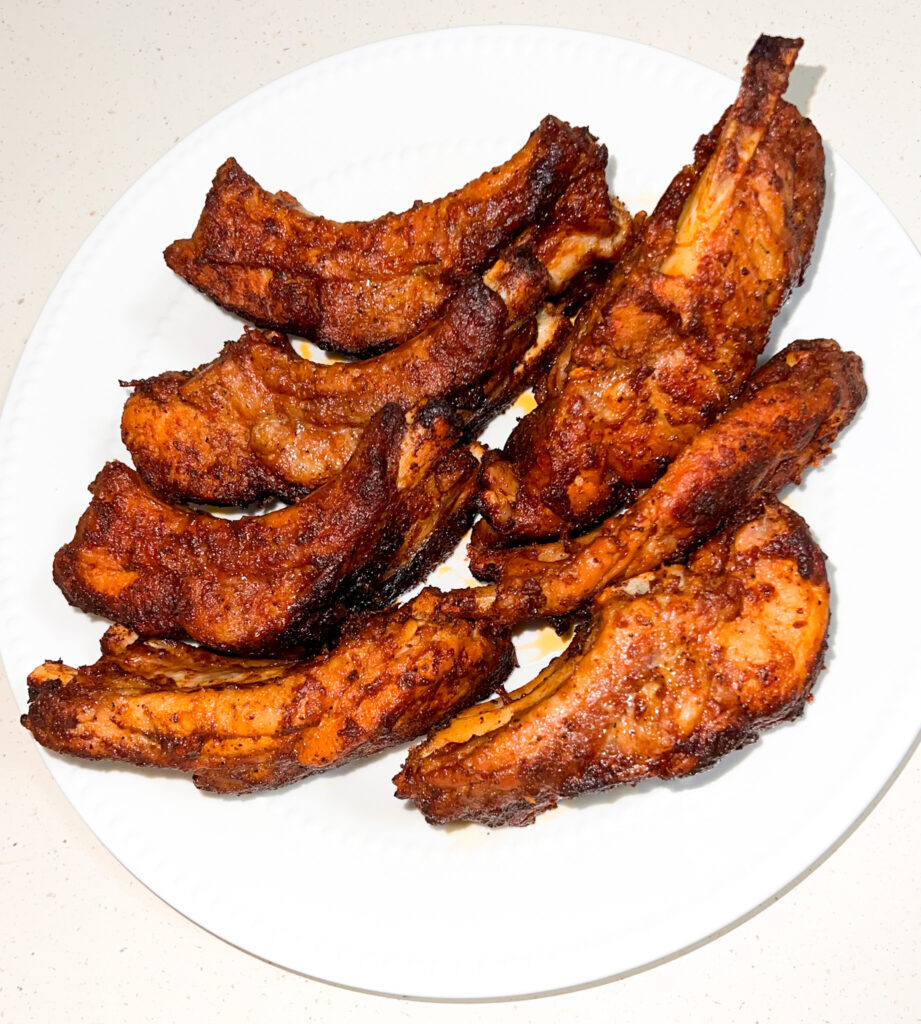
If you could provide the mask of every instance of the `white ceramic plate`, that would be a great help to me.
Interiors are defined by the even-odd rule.
[[[542,992],[615,976],[696,943],[761,905],[813,865],[869,806],[904,757],[921,725],[914,615],[918,558],[903,478],[920,371],[921,258],[871,190],[839,159],[831,160],[827,206],[812,271],[775,326],[774,347],[800,337],[831,336],[864,355],[870,402],[827,462],[790,496],[829,553],[836,598],[828,662],[803,721],[776,730],[706,775],[676,784],[650,784],[571,802],[524,830],[434,829],[391,794],[401,750],[272,794],[232,799],[201,795],[186,778],[45,756],[59,784],[96,834],[137,877],[182,913],[223,938],[259,956],[320,979],[382,992],[429,997],[483,998]],[[107,458],[121,457],[119,380],[205,362],[240,325],[169,273],[159,255],[165,243],[190,233],[215,168],[231,153],[268,188],[291,190],[310,208],[338,218],[364,218],[442,194],[512,154],[547,111],[592,129],[611,149],[615,188],[632,209],[650,206],[735,94],[737,84],[683,59],[613,38],[533,27],[442,31],[369,46],[304,68],[234,105],[172,150],[123,197],[79,252],[47,304],[16,375],[0,426],[0,629],[5,666],[23,709],[27,671],[50,656],[78,665],[94,660],[104,623],[69,608],[50,580],[50,560],[88,502],[86,486]],[[547,653],[545,635],[525,642],[521,659],[533,663]],[[459,568],[435,573],[439,584],[460,578]]]

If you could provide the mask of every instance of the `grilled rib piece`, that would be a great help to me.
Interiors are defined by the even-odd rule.
[[[475,530],[470,565],[477,577],[494,580],[495,585],[454,592],[450,599],[460,615],[487,615],[501,621],[522,621],[535,616],[566,616],[584,605],[607,585],[679,560],[696,544],[721,527],[732,514],[762,493],[775,493],[825,457],[839,432],[849,423],[867,395],[859,356],[841,351],[833,340],[797,341],[772,358],[752,376],[741,396],[717,422],[696,437],[662,476],[630,509],[577,539],[510,549],[490,548],[489,526]]]
[[[371,221],[338,223],[307,213],[289,193],[266,193],[232,158],[219,168],[192,238],[173,242],[163,254],[170,268],[219,304],[261,326],[309,337],[323,347],[367,356],[410,338],[435,318],[467,274],[482,271],[519,232],[546,214],[571,180],[590,168],[605,167],[607,154],[590,133],[547,116],[519,152],[505,163],[443,198]]]
[[[346,605],[381,605],[416,580],[453,545],[467,526],[477,463],[467,448],[457,446],[458,426],[446,408],[427,407],[412,422],[395,406],[389,405],[375,418],[345,469],[328,484],[297,504],[265,515],[229,520],[167,504],[154,497],[133,471],[119,463],[108,463],[91,486],[93,500],[79,521],[74,539],[58,551],[54,563],[54,579],[71,604],[121,623],[145,635],[195,640],[212,648],[233,653],[266,654],[318,645],[341,620]]]
[[[322,365],[298,357],[282,335],[249,330],[236,342],[228,343],[217,359],[189,373],[170,372],[138,383],[123,412],[122,436],[144,481],[165,500],[237,505],[276,496],[293,501],[330,479],[347,462],[370,418],[389,400],[408,410],[436,397],[450,400],[464,416],[481,423],[543,371],[563,342],[562,321],[551,324],[549,312],[541,317],[542,334],[535,336],[534,314],[545,297],[556,294],[597,261],[613,259],[625,248],[630,232],[630,215],[609,196],[603,164],[594,164],[570,183],[546,222],[527,228],[481,280],[471,275],[447,303],[439,320],[392,350],[361,362]]]
[[[772,320],[794,286],[801,282],[811,254],[824,198],[824,157],[820,136],[811,123],[781,98],[801,41],[762,36],[750,54],[737,99],[711,133],[698,141],[694,161],[676,176],[640,232],[638,245],[581,312],[573,337],[550,372],[539,406],[519,423],[500,453],[487,454],[481,474],[479,509],[506,543],[545,539],[590,526],[654,481],[690,439],[714,420],[740,390],[765,345]]]
[[[317,364],[297,356],[284,335],[247,330],[239,340],[226,344],[218,359],[190,373],[169,372],[139,383],[126,404],[122,420],[122,437],[143,480],[163,499],[239,506],[275,495],[294,501],[333,478],[351,457],[371,419],[390,401],[411,409],[431,397],[461,391],[487,374],[505,342],[506,313],[502,300],[475,278],[463,291],[451,299],[445,317],[408,344],[364,363]],[[509,348],[523,347],[530,340],[519,331],[509,339]]]
[[[78,669],[47,661],[29,676],[30,706],[22,722],[42,745],[59,752],[92,759],[108,759],[191,772],[197,787],[228,794],[276,788],[416,737],[461,708],[485,696],[506,677],[514,663],[514,650],[507,634],[486,624],[475,624],[441,614],[438,591],[426,590],[409,604],[352,622],[336,649],[304,662],[234,659],[171,641],[142,640],[122,626],[112,626],[102,639],[102,658],[91,666]]]
[[[413,410],[434,394],[460,406],[464,420],[485,419],[517,394],[559,348],[567,323],[550,309],[507,328],[503,302],[479,281],[472,286],[452,299],[446,317],[407,345],[362,363],[316,364],[296,356],[284,336],[249,329],[238,341],[227,344],[218,359],[191,374],[169,373],[139,383],[124,408],[122,435],[143,480],[164,500],[239,506],[274,496],[294,501],[334,478],[353,454],[370,421],[388,401]]]
[[[672,565],[605,589],[594,602],[590,621],[580,626],[568,650],[534,679],[505,698],[469,708],[411,751],[396,781],[398,797],[413,800],[429,822],[475,821],[488,826],[526,825],[562,799],[648,778],[672,779],[704,770],[730,751],[754,741],[766,727],[799,716],[820,667],[828,622],[828,586],[823,557],[800,516],[769,498],[740,524],[717,535],[694,555],[687,567]]]

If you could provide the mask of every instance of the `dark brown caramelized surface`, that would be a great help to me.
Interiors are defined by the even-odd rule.
[[[366,361],[320,364],[298,357],[284,336],[248,329],[239,340],[227,343],[217,359],[191,373],[167,373],[140,383],[126,404],[122,420],[122,436],[142,477],[164,499],[237,506],[276,495],[293,501],[331,480],[348,463],[371,419],[389,402],[410,410],[435,397],[477,400],[476,390],[508,348],[518,355],[530,339],[519,332],[506,332],[506,309],[500,298],[475,278],[449,301],[444,317],[408,343]]]
[[[93,665],[77,669],[48,661],[29,675],[30,706],[22,721],[40,743],[52,750],[90,759],[110,759],[192,773],[197,787],[220,792],[243,792],[276,788],[418,736],[453,713],[483,697],[505,678],[514,663],[514,651],[506,633],[441,613],[439,592],[428,589],[407,605],[355,621],[333,651],[301,662],[230,658],[171,641],[142,640],[124,627],[112,626],[102,640],[103,656]]]
[[[355,362],[317,363],[298,357],[283,335],[248,330],[238,341],[226,345],[218,358],[192,372],[168,372],[137,384],[122,413],[122,437],[142,477],[161,498],[221,504],[243,504],[273,495],[292,500],[319,486],[340,470],[354,450],[367,423],[388,401],[408,411],[433,398],[444,398],[477,425],[495,413],[546,368],[563,343],[562,332],[536,337],[539,307],[598,262],[614,260],[627,245],[631,226],[629,215],[609,194],[602,158],[571,180],[545,220],[521,233],[482,278],[469,274],[442,309],[439,319],[388,352]]]
[[[496,581],[490,586],[455,592],[453,599],[460,614],[485,615],[505,621],[523,621],[534,616],[564,616],[583,606],[606,585],[681,559],[683,555],[761,493],[773,493],[798,479],[807,466],[823,460],[841,429],[849,423],[867,395],[860,359],[829,340],[796,341],[771,359],[751,377],[740,398],[711,426],[697,435],[658,481],[624,513],[606,520],[600,527],[576,539],[514,548],[491,547],[492,534],[487,524],[480,522],[474,532],[470,564],[476,576]]]
[[[267,193],[232,158],[219,168],[192,238],[175,241],[163,254],[171,269],[224,307],[261,326],[309,337],[325,347],[364,356],[390,347],[414,335],[435,318],[467,274],[482,271],[518,233],[546,213],[571,181],[589,167],[606,164],[607,154],[589,132],[547,116],[513,158],[443,198],[371,221],[338,223],[309,213],[288,193]]]
[[[150,636],[190,638],[215,649],[238,653],[261,654],[317,645],[355,602],[380,606],[416,580],[455,543],[468,521],[477,462],[466,448],[456,448],[457,426],[436,409],[425,410],[412,425],[396,406],[389,405],[375,418],[348,464],[330,483],[293,505],[274,512],[232,520],[165,503],[153,495],[134,471],[119,463],[108,463],[91,486],[92,501],[79,522],[74,539],[55,555],[54,579],[71,603]]]
[[[568,650],[537,677],[508,696],[469,708],[410,752],[396,782],[398,796],[413,801],[430,822],[475,821],[489,826],[530,824],[538,814],[577,794],[650,778],[670,779],[703,770],[728,752],[756,739],[764,728],[799,715],[821,664],[828,621],[828,589],[823,556],[800,517],[770,498],[740,524],[712,538],[685,566],[668,566],[603,590],[591,607],[591,620],[580,627]]]
[[[780,99],[801,41],[763,38],[751,53],[737,100],[713,131],[698,142],[694,162],[677,175],[639,234],[637,247],[581,312],[573,337],[551,370],[539,407],[518,424],[501,453],[490,453],[483,466],[479,506],[495,530],[508,543],[553,538],[566,531],[588,527],[658,477],[679,451],[720,413],[739,392],[766,343],[771,322],[792,288],[801,281],[812,251],[824,195],[824,156],[819,132],[794,107]]]

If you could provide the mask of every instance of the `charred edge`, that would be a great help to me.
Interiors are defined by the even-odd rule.
[[[790,71],[796,59],[804,40],[761,35],[749,55],[737,100],[733,109],[735,116],[741,123],[755,125],[765,123],[772,101],[776,101],[786,89]]]

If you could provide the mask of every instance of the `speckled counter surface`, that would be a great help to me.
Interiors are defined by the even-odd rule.
[[[646,3],[468,1],[462,14],[423,0],[370,3],[200,3],[14,2],[0,11],[0,252],[3,337],[0,343],[0,392],[5,393],[26,340],[60,273],[107,208],[170,146],[224,107],[270,80],[322,57],[375,40],[450,25],[521,23],[581,28],[646,42],[732,75],[760,30],[806,37],[803,61],[819,71],[810,111],[825,137],[875,189],[918,245],[921,241],[921,6],[845,1],[804,7],[784,0],[762,14],[725,0]],[[762,912],[682,956],[613,983],[538,999],[478,1005],[428,1004],[362,994],[319,983],[269,965],[208,934],[151,894],[102,847],[58,790],[18,720],[11,693],[0,685],[0,838],[0,1020],[15,1022],[189,1021],[194,1020],[427,1021],[558,1021],[857,1022],[921,1021],[921,763],[917,753],[854,832],[801,882]],[[443,911],[432,928],[451,928]]]

